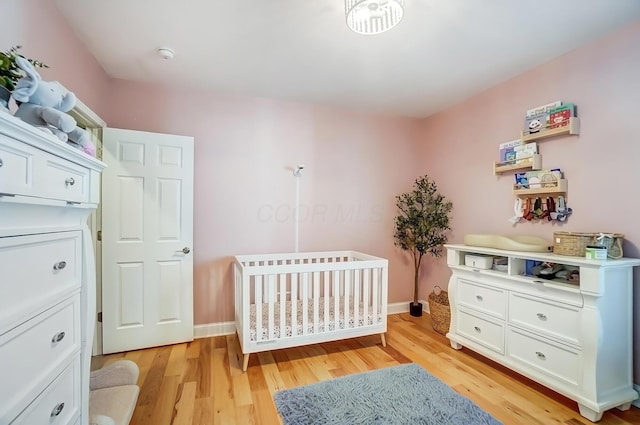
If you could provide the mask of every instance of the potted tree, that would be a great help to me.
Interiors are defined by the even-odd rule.
[[[16,57],[20,56],[25,57],[19,53],[21,46],[15,46],[6,51],[0,51],[0,107],[2,106],[7,107],[11,94],[15,87],[18,81],[23,75],[16,63]],[[37,60],[25,58],[35,67],[48,68],[46,64]]]
[[[435,182],[425,175],[416,179],[412,191],[396,196],[396,205],[398,209],[398,215],[394,218],[395,226],[395,245],[411,254],[414,266],[414,293],[413,300],[410,304],[410,315],[417,317],[422,316],[422,303],[418,303],[418,293],[419,273],[424,255],[429,254],[439,258],[443,251],[443,244],[447,242],[447,231],[451,230],[449,225],[450,219],[449,215],[453,207],[452,203],[446,200],[444,196],[439,193]]]

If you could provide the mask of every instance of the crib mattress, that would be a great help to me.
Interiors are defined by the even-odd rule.
[[[357,325],[352,303],[349,307],[349,316],[345,318],[344,305],[344,301],[341,297],[338,302],[339,311],[338,320],[335,320],[335,300],[332,296],[329,300],[329,321],[325,324],[324,317],[325,303],[323,298],[319,298],[318,315],[318,323],[316,327],[313,322],[314,314],[314,299],[307,300],[308,312],[307,334],[316,334],[343,329],[348,329],[383,323],[383,316],[379,312],[374,317],[371,306],[368,307],[367,317],[363,317],[364,311],[364,303],[360,302]],[[296,301],[297,309],[297,318],[296,323],[291,323],[292,301],[287,301],[285,305],[286,324],[284,329],[280,329],[280,302],[274,302],[274,326],[270,336],[268,328],[268,303],[262,303],[262,339],[275,339],[293,336],[294,326],[298,335],[303,335],[303,300]],[[251,341],[257,341],[257,321],[256,304],[251,304],[250,309],[250,324],[249,335]]]

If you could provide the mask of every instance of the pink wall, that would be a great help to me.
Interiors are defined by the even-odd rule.
[[[118,80],[114,83],[110,94],[113,106],[108,119],[110,127],[195,136],[194,277],[195,322],[199,324],[233,321],[232,262],[233,255],[272,252],[294,252],[294,232],[295,179],[291,168],[298,164],[305,164],[300,190],[300,251],[348,249],[359,250],[390,259],[390,302],[408,301],[411,297],[411,271],[405,266],[403,254],[394,247],[392,238],[395,195],[411,184],[417,164],[414,152],[418,120],[378,116],[318,106],[255,98],[227,97],[194,90],[174,89]]]
[[[39,60],[50,66],[38,70],[44,80],[56,80],[75,93],[79,99],[99,115],[104,115],[108,101],[107,96],[110,79],[103,71],[99,64],[70,29],[53,3],[47,0],[3,0],[0,6],[2,21],[0,28],[0,50],[4,51],[15,45],[22,45],[21,53],[27,57]]]
[[[552,241],[553,231],[598,232],[617,232],[625,234],[624,255],[630,257],[640,257],[640,176],[637,169],[640,158],[640,77],[640,22],[600,41],[572,52],[427,119],[422,123],[421,170],[430,173],[440,183],[442,191],[454,202],[453,242],[461,243],[466,233],[524,234],[540,236]],[[526,109],[557,100],[576,103],[581,123],[581,135],[550,139],[538,142],[544,168],[562,168],[568,181],[568,204],[575,212],[562,226],[546,222],[511,225],[507,219],[513,215],[514,196],[510,193],[514,175],[492,176],[492,163],[498,159],[498,143],[518,138]],[[427,293],[432,285],[446,281],[450,275],[444,260],[437,262],[428,274],[423,293]],[[635,341],[640,343],[640,291],[635,291]],[[640,381],[640,347],[636,347],[636,382]],[[634,273],[636,285],[640,280],[640,267]]]

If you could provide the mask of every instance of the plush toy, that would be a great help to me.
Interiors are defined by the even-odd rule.
[[[91,156],[95,156],[95,147],[88,132],[79,127],[74,119],[66,113],[75,106],[76,98],[74,94],[65,90],[57,81],[43,81],[31,63],[24,58],[18,57],[15,62],[26,75],[18,81],[12,95],[19,107],[14,115],[22,120],[56,136],[62,141],[80,149]]]

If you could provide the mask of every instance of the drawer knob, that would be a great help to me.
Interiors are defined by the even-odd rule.
[[[56,405],[51,412],[51,417],[55,417],[59,415],[62,411],[64,407],[64,403],[63,402]]]
[[[478,301],[483,301],[483,297],[481,295],[477,295],[476,297]]]
[[[538,351],[537,353],[536,351],[536,356],[541,360],[546,360],[546,357],[544,353]]]
[[[474,326],[474,330],[478,333],[481,333],[481,328],[480,328],[476,326]]]
[[[68,186],[73,186],[75,183],[75,179],[72,177],[65,179],[65,184]]]
[[[547,320],[547,316],[545,314],[541,313],[537,313],[537,316],[540,320],[545,321]]]
[[[65,335],[66,335],[64,331],[61,331],[53,336],[52,339],[52,343],[58,343],[64,339]]]
[[[1,158],[0,159],[0,167],[4,166],[3,165],[3,162]]]
[[[57,271],[61,270],[65,268],[67,264],[65,261],[61,261],[59,262],[54,264],[53,269]]]

